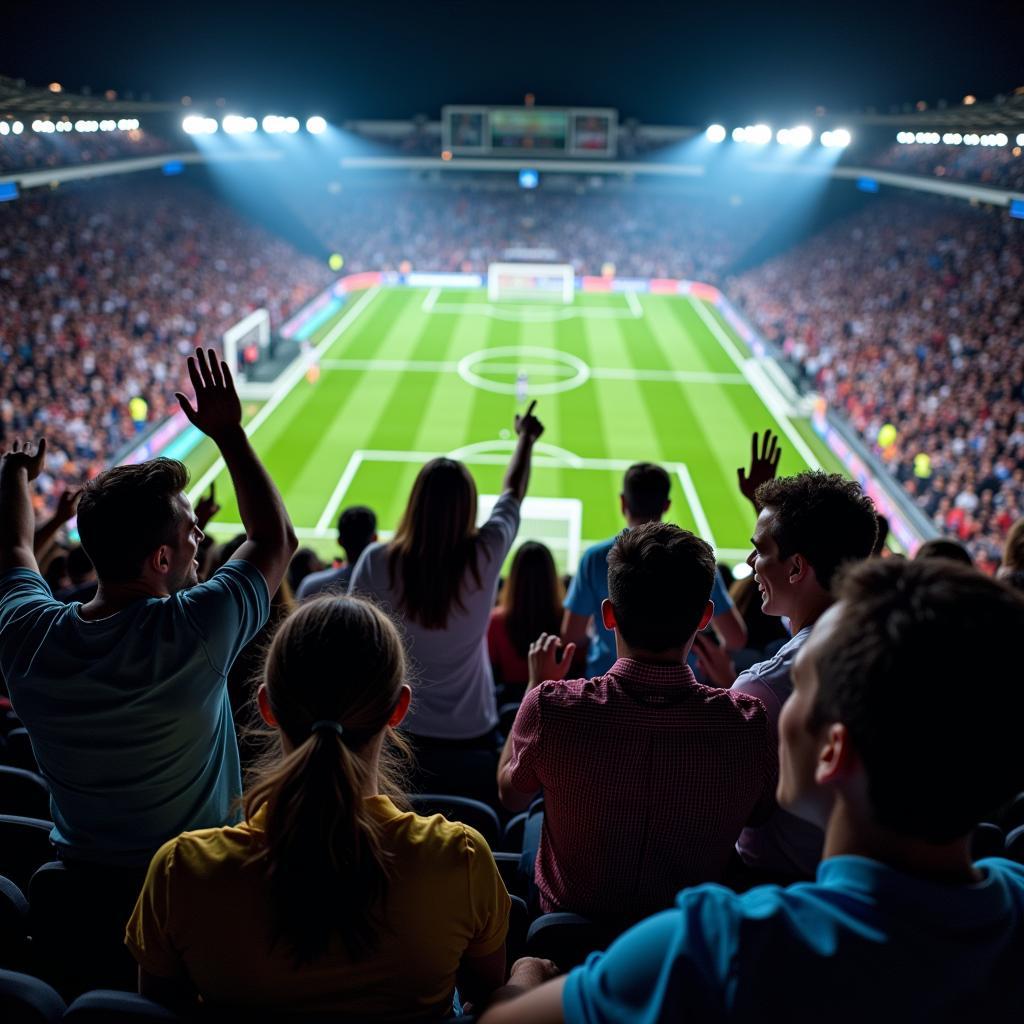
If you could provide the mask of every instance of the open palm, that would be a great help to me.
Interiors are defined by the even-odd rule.
[[[218,359],[217,354],[213,349],[206,351],[197,347],[194,357],[190,356],[187,361],[188,372],[195,392],[195,407],[184,394],[176,393],[176,397],[184,413],[191,423],[215,441],[240,426],[242,413],[240,401],[227,363]]]

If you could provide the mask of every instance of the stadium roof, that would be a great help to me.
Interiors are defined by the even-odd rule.
[[[105,94],[101,96],[78,94],[47,88],[36,88],[29,86],[23,81],[0,76],[0,114],[46,115],[69,114],[130,114],[164,112],[180,109],[180,105],[176,103],[141,101],[117,98],[115,94]]]

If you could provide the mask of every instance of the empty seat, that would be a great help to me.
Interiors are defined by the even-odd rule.
[[[49,837],[53,826],[51,822],[35,818],[0,814],[0,873],[14,882],[23,892],[27,892],[30,878],[35,870],[53,857],[53,849]]]
[[[493,850],[501,835],[500,823],[496,813],[491,807],[480,801],[464,797],[444,794],[428,793],[426,794],[410,794],[409,799],[416,813],[425,816],[439,813],[452,822],[460,822],[478,830]]]
[[[20,726],[9,731],[6,736],[7,752],[7,761],[10,765],[33,772],[38,774],[38,767],[27,730]]]
[[[527,955],[551,960],[563,971],[579,965],[594,951],[605,949],[618,933],[617,929],[595,922],[578,914],[560,912],[543,915],[535,920],[529,930],[527,938]]]
[[[147,1024],[151,1022],[175,1022],[180,1020],[179,1016],[169,1009],[138,994],[111,990],[99,990],[86,993],[74,1000],[65,1012],[63,1020],[75,1024]]]
[[[0,967],[16,971],[26,970],[29,966],[29,905],[21,890],[7,878],[0,876]]]
[[[50,816],[49,789],[44,779],[34,772],[8,765],[0,765],[0,813],[46,820]]]
[[[1005,839],[1002,829],[992,823],[982,823],[975,828],[971,842],[971,853],[974,860],[990,857],[1004,856]]]
[[[0,1020],[7,1024],[55,1024],[62,1019],[66,1005],[57,992],[43,981],[26,974],[0,969]]]
[[[1010,831],[1006,838],[1004,855],[1017,863],[1024,864],[1024,824]]]

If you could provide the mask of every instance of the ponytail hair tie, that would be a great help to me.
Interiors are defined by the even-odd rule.
[[[344,735],[344,729],[341,723],[333,720],[317,720],[311,727],[310,733],[313,735],[319,732],[327,729],[335,731],[340,738]]]

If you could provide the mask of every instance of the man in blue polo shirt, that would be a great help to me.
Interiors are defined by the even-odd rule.
[[[780,772],[777,795],[780,805],[825,829],[825,855],[814,882],[759,887],[740,895],[713,884],[681,891],[674,907],[649,918],[566,976],[528,990],[552,970],[544,961],[520,960],[502,996],[513,997],[484,1015],[483,1024],[569,1022],[777,1020],[838,1022],[874,1020],[1024,1020],[1024,867],[996,857],[972,863],[969,844],[974,827],[1024,788],[1015,705],[1020,636],[1024,634],[1024,602],[1010,589],[964,566],[940,560],[917,562],[873,559],[847,570],[837,589],[837,603],[819,619],[792,667],[794,689],[779,718]],[[983,643],[963,644],[957,637],[984,637]]]
[[[52,838],[62,859],[73,863],[145,867],[156,848],[181,831],[229,823],[241,786],[238,752],[225,678],[237,654],[266,622],[270,603],[297,543],[281,498],[241,428],[241,408],[228,367],[200,350],[188,363],[197,405],[177,396],[188,419],[216,442],[232,478],[247,539],[230,561],[207,582],[197,585],[197,549],[203,535],[184,489],[189,479],[184,465],[168,458],[110,469],[86,484],[79,506],[78,525],[84,547],[98,573],[98,590],[90,602],[66,605],[53,599],[33,555],[33,514],[28,485],[43,469],[46,444],[20,446],[0,456],[0,667],[16,712],[27,727],[39,768],[51,787]]]

